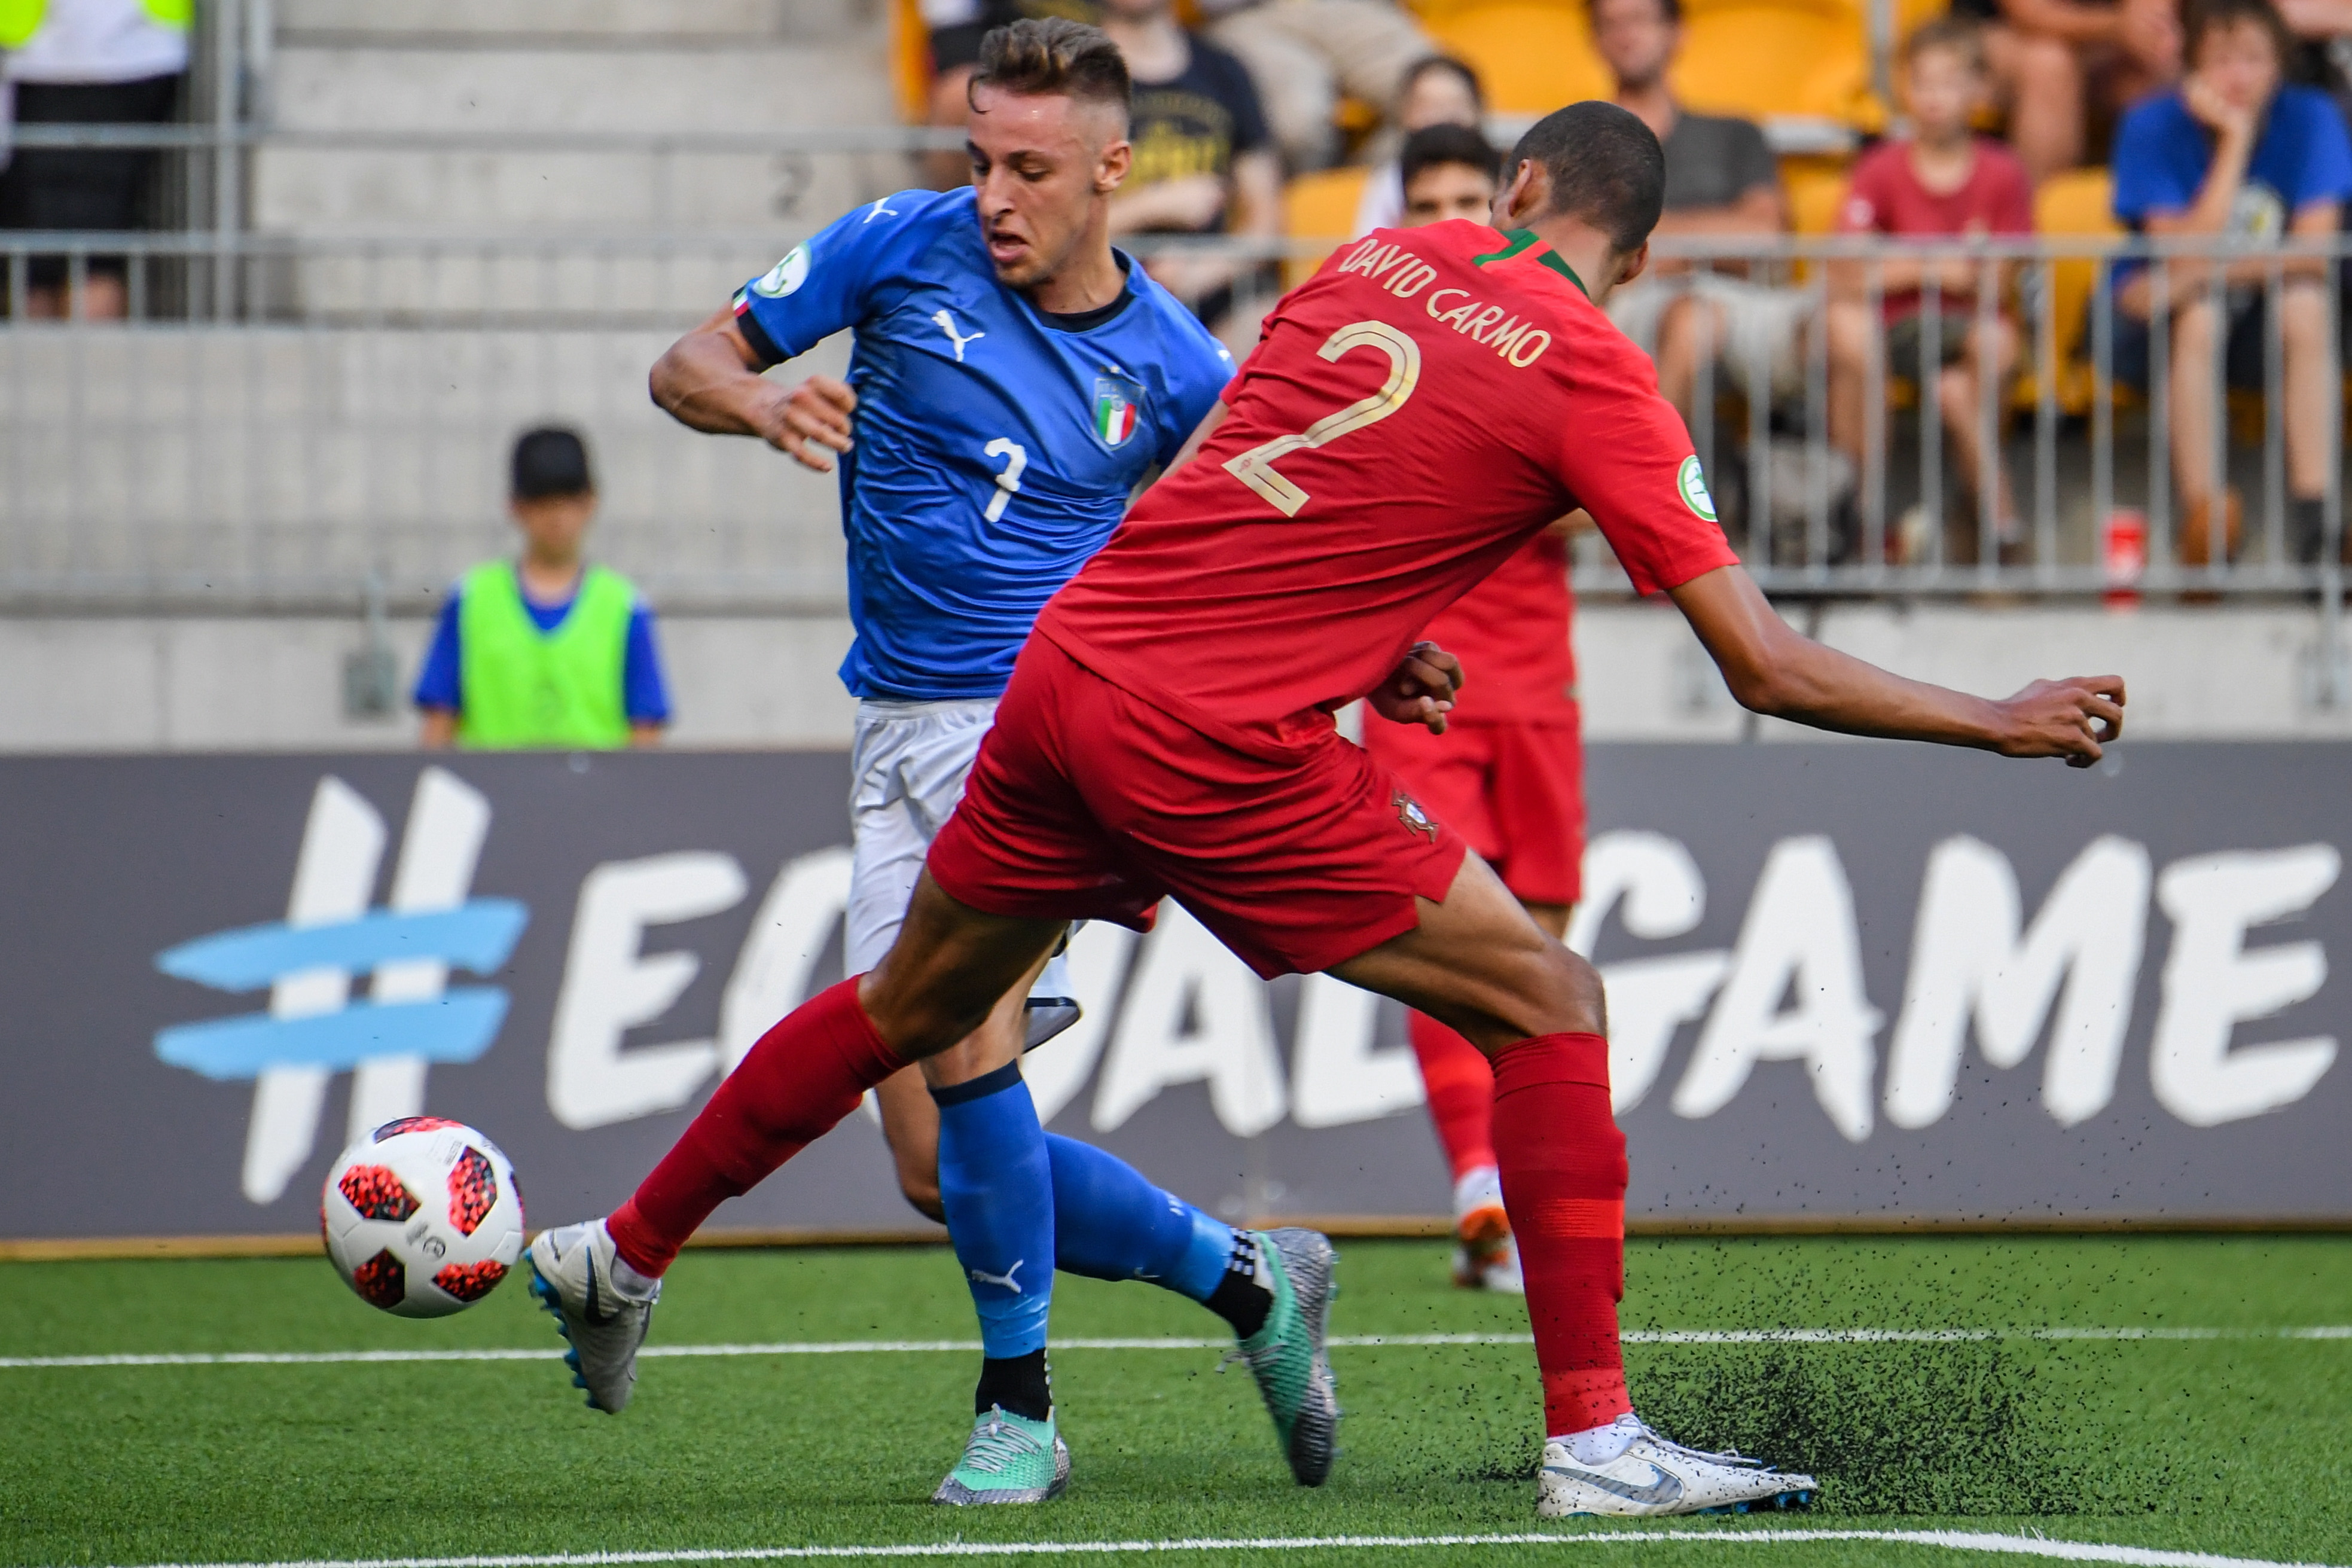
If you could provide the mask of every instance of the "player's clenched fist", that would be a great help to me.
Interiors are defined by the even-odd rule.
[[[1444,733],[1446,728],[1446,713],[1452,710],[1454,695],[1466,681],[1460,660],[1430,641],[1416,643],[1394,671],[1367,700],[1381,716],[1399,723],[1422,723],[1433,733]]]
[[[1997,749],[2004,755],[2024,758],[2063,756],[2071,767],[2088,767],[2101,759],[2103,744],[2116,740],[2122,731],[2125,683],[2119,676],[2035,681],[2000,705],[2009,724]]]
[[[852,449],[851,417],[856,405],[856,394],[845,383],[823,375],[814,375],[774,396],[761,416],[759,433],[768,442],[814,471],[831,472],[835,465],[830,453],[845,453]]]

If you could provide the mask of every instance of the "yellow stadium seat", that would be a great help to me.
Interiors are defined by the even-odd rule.
[[[893,84],[902,119],[911,123],[921,124],[929,118],[932,66],[927,28],[920,14],[919,0],[895,0],[891,9],[891,62]]]
[[[1284,194],[1284,232],[1287,238],[1318,242],[1319,247],[1313,255],[1290,258],[1284,262],[1284,288],[1290,288],[1304,280],[1353,230],[1354,220],[1370,171],[1352,165],[1298,176],[1288,182]]]
[[[1612,79],[1593,51],[1582,6],[1551,0],[1477,0],[1476,4],[1431,8],[1421,15],[1424,27],[1443,48],[1471,65],[1480,74],[1491,109],[1507,115],[1541,115],[1571,102],[1610,96]]]
[[[2058,358],[2056,402],[2067,414],[2082,414],[2090,408],[2094,384],[2084,330],[2099,263],[2087,258],[2055,261],[2051,269],[2052,317]],[[2042,184],[2035,195],[2035,227],[2043,237],[2112,237],[2126,232],[2112,216],[2112,181],[2106,169],[2074,170],[2052,176]],[[2038,395],[2038,384],[2029,376],[2022,395],[2029,402]]]
[[[1813,157],[1790,157],[1780,162],[1781,181],[1789,207],[1791,230],[1798,235],[1826,235],[1833,232],[1847,183],[1847,169],[1843,160]]]
[[[1685,0],[1683,46],[1673,70],[1672,83],[1678,97],[1696,110],[1759,118],[1780,115],[1821,117],[1869,127],[1881,114],[1870,89],[1870,62],[1866,31],[1860,12],[1847,0]]]

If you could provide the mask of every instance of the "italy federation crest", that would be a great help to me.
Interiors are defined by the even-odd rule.
[[[1115,449],[1126,444],[1139,426],[1143,393],[1139,384],[1125,378],[1107,375],[1096,379],[1093,422],[1096,436],[1108,447]]]

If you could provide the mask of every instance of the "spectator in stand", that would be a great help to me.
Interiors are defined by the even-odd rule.
[[[1336,115],[1342,94],[1379,107],[1397,101],[1409,69],[1436,52],[1436,46],[1392,0],[1201,0],[1213,41],[1242,60],[1253,77],[1276,145],[1292,172],[1317,170],[1337,163],[1339,150]]]
[[[1615,78],[1614,100],[1646,122],[1663,144],[1665,164],[1664,210],[1654,236],[1776,238],[1786,228],[1786,212],[1776,160],[1759,126],[1742,119],[1690,113],[1674,100],[1665,79],[1681,40],[1681,0],[1592,0],[1591,15],[1596,49]],[[1741,276],[1736,263],[1696,270],[1688,264],[1654,260],[1648,274],[1612,294],[1608,311],[1626,335],[1653,353],[1661,392],[1690,420],[1701,362],[1718,358],[1742,388],[1761,383],[1774,398],[1797,395],[1802,388],[1800,332],[1812,308],[1803,290],[1770,287]]]
[[[1962,257],[1933,262],[1899,256],[1881,262],[1833,264],[1827,321],[1830,437],[1860,469],[1864,456],[1866,378],[1873,360],[1891,359],[1895,374],[1917,376],[1925,351],[1937,361],[1941,417],[1955,453],[1951,467],[1966,488],[1977,485],[1986,440],[1994,440],[1997,538],[2005,559],[2023,542],[2006,472],[1999,465],[1997,438],[1982,428],[1979,392],[1986,379],[2003,386],[2017,360],[2019,337],[2015,321],[2004,312],[1981,319],[1977,309],[1983,268]],[[1972,132],[1973,118],[1990,99],[1987,63],[1978,28],[1966,19],[1948,16],[1916,30],[1905,46],[1902,88],[1914,131],[1907,140],[1881,142],[1856,163],[1839,218],[1839,233],[1906,238],[2029,235],[2033,227],[2032,183],[2021,160],[2002,144]],[[1940,295],[1936,342],[1925,343],[1924,289],[1933,280]],[[1994,268],[1994,303],[2013,267]],[[1880,309],[1874,312],[1866,290],[1874,275],[1881,290]],[[1901,541],[1894,553],[1910,552],[1916,542]]]
[[[2154,237],[2332,238],[2352,188],[2352,142],[2331,98],[2317,89],[2281,84],[2292,38],[2268,0],[2195,0],[2188,20],[2188,73],[2179,89],[2135,107],[2118,129],[2114,163],[2115,214],[2136,231]],[[2284,350],[2284,411],[2291,549],[2306,563],[2319,554],[2327,458],[2328,379],[2336,370],[2326,329],[2330,268],[2325,258],[2252,257],[2233,260],[2176,259],[2156,265],[2123,260],[2115,270],[2116,375],[2137,385],[2147,385],[2154,320],[2161,308],[2169,328],[2168,433],[2183,562],[2195,564],[2234,551],[2240,529],[2240,500],[2213,469],[2215,356],[2234,386],[2263,388],[2270,323],[2266,281],[2274,268],[2284,272],[2277,307]],[[2218,311],[2210,289],[2217,265],[2225,287]],[[2216,490],[2223,496],[2221,526],[2216,527]]]
[[[1110,208],[1113,237],[1149,233],[1226,234],[1271,241],[1281,235],[1281,172],[1249,73],[1236,58],[1178,25],[1170,0],[1106,0],[1100,26],[1122,52],[1132,79],[1129,140],[1133,149],[1131,170]],[[1236,286],[1267,263],[1164,253],[1149,263],[1150,272],[1215,331],[1233,313]],[[1254,342],[1255,321],[1235,321],[1231,330]]]
[[[187,64],[191,0],[16,0],[12,33],[32,23],[21,47],[6,54],[5,67],[18,124],[158,123],[173,120]],[[121,231],[142,227],[142,205],[158,153],[151,150],[113,148],[20,148],[0,171],[0,229]],[[72,268],[64,256],[41,255],[31,259],[27,298],[15,308],[28,316],[119,319],[128,313],[127,259],[120,256],[91,256],[79,298],[70,298]]]
[[[1241,60],[1249,74],[1272,143],[1293,171],[1318,170],[1338,161],[1336,114],[1342,94],[1379,106],[1396,100],[1408,69],[1435,52],[1435,46],[1392,0],[1202,0],[1212,43]],[[964,91],[982,38],[990,28],[1024,16],[1060,16],[1098,26],[1123,9],[1104,0],[920,0],[935,70],[930,124],[960,129],[966,112]],[[964,173],[959,154],[932,154],[933,182],[943,188],[961,182]]]
[[[1445,56],[1430,56],[1416,63],[1406,75],[1392,113],[1393,122],[1406,139],[1427,128],[1444,125],[1478,130],[1485,121],[1485,101],[1482,87],[1474,70],[1462,61]],[[1401,156],[1374,163],[1360,198],[1351,237],[1404,222],[1405,202]]]
[[[2083,163],[2087,145],[2104,145],[2105,136],[2091,141],[2092,121],[2111,127],[2128,104],[2177,80],[2180,68],[2180,31],[2175,0],[1953,0],[1954,14],[1983,22],[1989,68],[2006,117],[2009,139],[2035,183]]]
[[[624,576],[583,561],[582,542],[597,504],[585,444],[570,429],[547,427],[523,434],[513,449],[510,512],[525,541],[520,560],[490,562],[469,570],[446,600],[415,689],[424,746],[498,749],[608,749],[657,744],[670,712],[650,612]]]

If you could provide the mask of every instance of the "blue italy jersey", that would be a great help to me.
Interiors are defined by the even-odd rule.
[[[1078,317],[1048,317],[996,279],[981,237],[973,193],[903,192],[852,212],[804,243],[736,295],[737,321],[756,349],[780,359],[800,355],[838,330],[856,329],[849,379],[858,396],[853,450],[839,463],[855,642],[840,673],[854,695],[899,701],[998,696],[1040,608],[1110,536],[1138,483],[1173,458],[1232,374],[1231,357],[1179,302],[1121,254],[1128,287],[1118,304]]]

